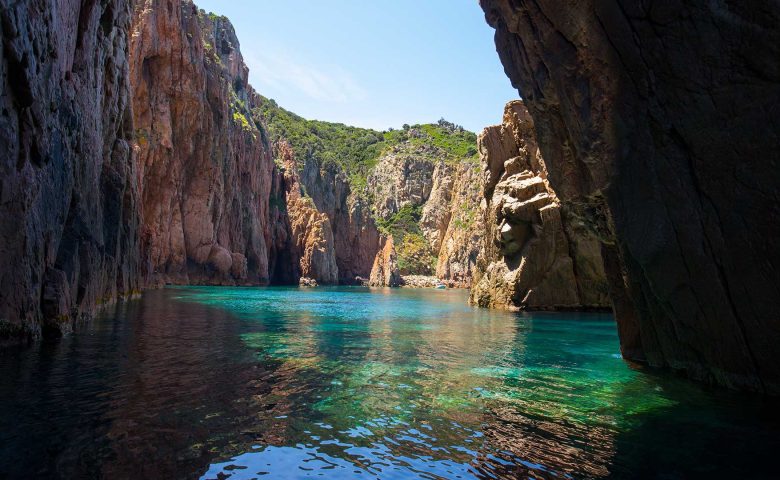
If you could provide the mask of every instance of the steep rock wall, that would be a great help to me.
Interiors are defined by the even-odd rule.
[[[284,167],[284,177],[286,193],[285,200],[291,230],[290,259],[298,265],[296,271],[306,284],[337,284],[339,278],[335,252],[335,245],[331,221],[327,214],[322,212],[317,209],[312,199],[303,195],[298,173],[298,169],[292,148],[287,142],[279,142],[276,147],[278,159]]]
[[[138,290],[141,284],[138,240],[138,192],[135,163],[130,147],[133,131],[129,97],[127,33],[131,15],[127,1],[32,0],[23,2],[0,0],[0,207],[0,336],[23,333],[38,336],[43,329],[57,332],[70,330],[74,319],[92,314],[97,306]]]
[[[462,287],[471,287],[479,253],[482,248],[485,228],[480,206],[482,199],[483,180],[479,166],[468,162],[464,162],[455,167],[449,181],[451,185],[447,201],[437,200],[433,194],[426,204],[421,222],[424,230],[426,215],[430,210],[444,209],[446,222],[438,223],[439,227],[444,226],[444,230],[433,231],[439,235],[428,234],[433,246],[438,253],[435,275],[440,279],[449,281],[451,285]],[[434,192],[437,187],[434,182]]]
[[[434,276],[454,286],[469,287],[481,244],[481,219],[479,213],[482,180],[477,165],[468,159],[452,159],[443,151],[431,145],[421,145],[408,142],[396,146],[380,158],[368,178],[368,189],[375,217],[401,233],[397,235],[395,247],[401,260],[411,265],[401,265],[403,274],[421,274]]]
[[[521,101],[513,101],[506,106],[502,124],[486,128],[478,140],[484,171],[484,224],[486,228],[476,281],[472,287],[471,302],[481,306],[502,308],[559,309],[609,308],[606,277],[602,264],[598,242],[563,207],[547,181],[547,171],[533,132],[533,122]]]
[[[278,206],[283,195],[272,158],[272,152],[262,124],[253,119],[252,111],[258,99],[247,80],[248,70],[243,61],[235,33],[227,19],[203,13],[189,0],[145,0],[136,3],[133,20],[131,77],[143,203],[143,246],[151,261],[150,274],[157,282],[227,284],[266,284],[274,279],[295,276],[288,272],[276,272],[274,268],[290,269],[274,262],[288,242],[287,228],[272,224],[271,219],[284,220],[270,204],[272,197]]]
[[[360,283],[369,277],[375,257],[381,248],[379,232],[371,215],[370,207],[364,199],[352,192],[345,173],[336,165],[321,166],[318,161],[310,160],[305,162],[301,176],[301,181],[306,193],[312,200],[317,209],[327,215],[331,225],[336,263],[338,270],[338,281],[342,284],[353,284]]]
[[[397,287],[402,285],[403,281],[398,269],[397,258],[392,235],[387,237],[382,237],[382,243],[381,248],[377,253],[370,274],[368,285],[374,287]]]
[[[568,2],[563,9],[558,1],[480,0],[488,21],[496,30],[496,45],[508,76],[521,93],[533,117],[553,188],[601,238],[625,358],[684,371],[692,377],[742,389],[780,394],[780,366],[775,351],[780,339],[780,321],[776,306],[780,300],[780,251],[775,244],[780,235],[780,171],[777,167],[780,145],[780,14],[777,2],[655,2],[594,1]]]

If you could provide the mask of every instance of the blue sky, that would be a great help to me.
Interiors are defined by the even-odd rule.
[[[405,124],[434,122],[443,117],[476,132],[489,125],[500,123],[504,104],[519,96],[504,73],[493,44],[493,31],[487,24],[476,0],[196,0],[198,7],[230,18],[236,29],[244,57],[250,69],[250,83],[263,95],[275,99],[283,107],[307,118],[338,122],[381,130]]]

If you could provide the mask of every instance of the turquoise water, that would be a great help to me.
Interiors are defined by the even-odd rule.
[[[692,478],[705,477],[764,478],[775,475],[774,454],[780,450],[780,421],[770,400],[701,387],[675,377],[632,368],[620,358],[614,320],[607,314],[514,314],[469,308],[465,291],[409,290],[186,287],[150,292],[113,310],[65,339],[0,350],[0,478],[331,478]]]

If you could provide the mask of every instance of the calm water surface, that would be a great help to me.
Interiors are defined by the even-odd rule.
[[[699,387],[676,378],[633,369],[620,359],[614,320],[607,314],[510,314],[467,307],[465,291],[405,290],[187,287],[148,292],[141,299],[125,303],[65,339],[0,350],[0,478],[324,478],[328,479],[491,478],[778,478],[780,422],[772,401]]]

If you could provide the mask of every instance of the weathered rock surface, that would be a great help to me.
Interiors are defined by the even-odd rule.
[[[301,191],[302,187],[299,181],[297,164],[291,147],[286,142],[281,142],[277,147],[277,156],[284,166],[284,175],[286,190],[286,204],[291,230],[291,258],[298,262],[302,285],[336,284],[339,278],[331,222],[327,214],[319,211],[310,197],[304,197]]]
[[[146,0],[135,3],[131,47],[131,75],[135,124],[143,201],[143,246],[150,259],[150,274],[156,282],[227,284],[266,284],[275,278],[292,276],[273,271],[277,268],[290,268],[272,261],[282,255],[272,219],[283,220],[269,205],[271,198],[280,200],[271,149],[261,124],[254,121],[251,111],[258,99],[247,81],[248,70],[243,61],[234,29],[226,19],[200,12],[190,0]]]
[[[396,252],[395,252],[393,236],[382,237],[382,247],[376,256],[370,275],[369,282],[369,286],[376,287],[396,287],[401,286],[403,282],[398,269]]]
[[[452,184],[449,202],[444,204],[448,211],[446,226],[439,245],[435,247],[438,253],[435,275],[449,286],[471,287],[479,253],[482,248],[485,231],[484,219],[480,207],[484,182],[478,165],[465,162],[457,166],[453,175]],[[426,207],[434,201],[433,194]]]
[[[780,135],[780,8],[775,1],[739,2],[672,2],[654,3],[584,0],[561,7],[558,1],[480,0],[489,23],[496,28],[496,45],[507,74],[521,93],[533,117],[553,188],[590,230],[600,233],[624,357],[682,371],[695,378],[743,389],[780,394],[780,367],[775,350],[780,341],[780,267],[780,251],[775,244],[780,235]]]
[[[128,28],[131,13],[127,1],[115,0],[95,2],[39,0],[19,1],[0,0],[0,199],[0,336],[26,333],[35,337],[43,330],[68,331],[75,319],[92,314],[97,306],[138,290],[141,284],[138,239],[139,222],[137,173],[130,145],[133,133],[128,76]]]
[[[380,249],[380,234],[371,215],[370,207],[365,200],[351,191],[345,172],[334,165],[321,166],[317,161],[305,161],[301,177],[301,183],[317,209],[327,215],[330,221],[334,243],[334,250],[338,272],[338,281],[342,284],[360,284],[359,277],[365,278],[369,276],[377,253]]]
[[[393,214],[397,212],[405,205],[422,206],[429,198],[433,184],[434,163],[427,158],[437,153],[427,146],[410,146],[395,147],[393,151],[381,157],[368,179],[369,188],[374,199],[373,210],[375,215],[379,218],[388,218]]]
[[[521,101],[514,101],[506,106],[503,124],[486,128],[478,141],[484,169],[484,223],[487,232],[479,260],[480,269],[471,292],[471,301],[480,306],[501,308],[562,309],[603,308],[609,306],[605,273],[602,266],[599,246],[595,238],[568,216],[546,179],[547,173],[534,136],[533,123]]]
[[[381,157],[368,179],[368,189],[373,200],[373,210],[376,217],[386,222],[406,207],[413,212],[419,212],[417,223],[422,238],[403,236],[396,245],[397,252],[413,259],[401,274],[421,274],[438,278],[463,287],[469,287],[481,244],[481,221],[478,217],[482,180],[479,174],[477,165],[466,159],[450,159],[445,152],[431,145],[418,145],[408,142],[394,147],[391,151]],[[407,222],[413,219],[403,219]]]

